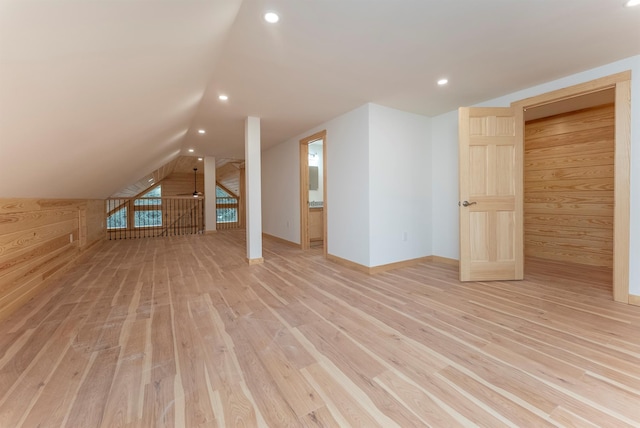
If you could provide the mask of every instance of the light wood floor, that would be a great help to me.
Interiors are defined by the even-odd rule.
[[[370,277],[324,260],[319,249],[303,252],[277,242],[265,241],[265,265],[247,266],[242,231],[225,231],[214,235],[105,242],[36,299],[0,325],[0,427],[112,427],[356,426],[371,427],[455,426],[522,427],[563,426],[640,427],[640,308],[613,303],[607,274],[537,261],[530,262],[525,282],[459,283],[453,267],[427,263]]]

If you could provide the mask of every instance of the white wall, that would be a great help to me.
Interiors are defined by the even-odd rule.
[[[328,252],[336,256],[368,266],[369,256],[369,230],[368,207],[369,203],[368,162],[368,129],[369,105],[365,105],[331,120],[263,152],[263,232],[300,244],[299,149],[299,140],[322,130],[327,130],[327,190],[328,200],[324,202],[328,215]],[[288,220],[289,228],[285,227]]]
[[[299,243],[299,140],[323,129],[327,131],[326,144],[327,160],[327,200],[325,204],[328,214],[328,253],[365,266],[376,266],[431,255],[431,229],[430,118],[371,104],[367,104],[263,152],[263,229],[266,233]],[[286,220],[292,225],[287,229]]]
[[[579,73],[478,104],[478,106],[509,106],[511,102],[542,94],[627,70],[632,70],[631,143],[631,172],[630,279],[630,294],[640,295],[640,252],[640,56],[636,56]],[[457,111],[432,118],[433,169],[434,175],[433,223],[434,255],[458,259],[459,249],[457,191],[458,162],[457,157]],[[447,192],[437,190],[440,185],[447,187]],[[450,184],[456,181],[455,191]]]
[[[369,121],[369,210],[370,258],[368,266],[375,266],[432,255],[431,216],[431,170],[430,118],[372,104],[371,103]]]
[[[299,153],[299,143],[295,140],[290,140],[262,152],[262,188],[263,232],[296,243],[300,243],[299,184],[300,180]]]
[[[458,114],[456,110],[433,118],[431,123],[432,133],[431,141],[432,147],[431,167],[432,179],[432,231],[433,241],[432,245],[433,255],[454,259],[459,259],[459,231],[458,224],[459,220],[458,201]]]

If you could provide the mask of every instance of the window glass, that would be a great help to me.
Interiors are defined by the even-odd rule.
[[[107,229],[112,229],[127,228],[127,208],[125,207],[110,215],[107,219]]]

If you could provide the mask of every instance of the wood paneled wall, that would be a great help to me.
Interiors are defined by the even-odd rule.
[[[561,261],[566,261],[588,265],[612,267],[613,261],[614,158],[614,104],[601,106],[527,122],[525,127],[524,198],[525,255]]]
[[[47,200],[25,199],[0,199],[0,319],[4,318],[27,301],[45,286],[48,279],[67,268],[83,251],[105,238],[105,206],[103,200]]]
[[[172,173],[163,180],[161,181],[162,189],[162,196],[187,196],[192,194],[194,190],[194,173]],[[198,172],[197,177],[197,191],[204,193],[204,174]]]

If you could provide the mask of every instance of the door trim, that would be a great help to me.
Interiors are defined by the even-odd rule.
[[[301,249],[305,250],[310,248],[310,244],[308,230],[309,217],[308,216],[309,189],[308,144],[322,139],[323,143],[323,252],[326,258],[328,249],[327,210],[327,147],[326,130],[322,130],[300,140],[300,236],[300,245]]]
[[[516,128],[518,133],[515,137],[524,144],[524,113],[525,109],[552,103],[611,88],[615,88],[615,160],[614,173],[615,177],[614,194],[614,236],[613,259],[613,299],[618,302],[629,303],[629,253],[630,231],[630,156],[631,140],[630,136],[631,122],[631,71],[623,72],[535,96],[511,103],[517,121],[523,125]]]

